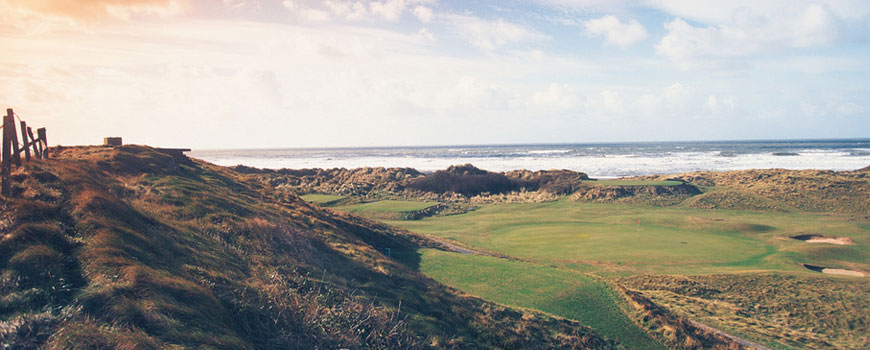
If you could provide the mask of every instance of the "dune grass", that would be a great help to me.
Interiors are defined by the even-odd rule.
[[[3,202],[0,232],[0,347],[15,349],[341,349],[378,349],[457,348],[452,344],[474,344],[481,348],[611,348],[609,344],[589,329],[578,324],[463,297],[412,270],[419,238],[351,215],[324,210],[301,202],[297,197],[245,179],[227,169],[196,161],[180,161],[144,146],[72,147],[57,151],[51,160],[30,162],[16,172],[14,187],[21,190],[20,197]],[[389,247],[402,262],[382,255],[377,247]]]
[[[870,322],[870,313],[852,311],[865,309],[870,302],[870,283],[852,278],[841,278],[825,276],[810,276],[781,273],[685,276],[633,276],[620,279],[620,283],[634,289],[641,290],[656,302],[690,318],[721,329],[733,334],[762,343],[774,349],[804,349],[808,348],[845,349],[867,348],[870,340],[867,335]]]
[[[605,283],[596,279],[576,272],[539,265],[484,256],[470,255],[428,249],[423,251],[421,271],[441,282],[482,298],[511,306],[532,308],[577,321],[591,327],[610,339],[617,340],[630,349],[666,349],[645,333],[630,320],[617,305],[618,298]]]
[[[611,186],[675,186],[683,183],[679,181],[665,180],[632,180],[612,179],[610,180],[591,180],[583,181],[584,184],[602,185]]]

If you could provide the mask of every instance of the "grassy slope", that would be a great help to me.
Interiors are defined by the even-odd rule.
[[[476,255],[465,255],[434,250],[426,250],[423,255],[421,271],[435,279],[474,295],[504,304],[536,309],[578,321],[593,328],[605,336],[617,340],[630,349],[663,349],[665,348],[633,324],[617,305],[619,297],[613,294],[605,283],[591,277],[571,271],[557,269],[545,266]]]
[[[766,206],[770,204],[814,212],[852,214],[867,218],[867,214],[870,210],[870,196],[864,195],[870,192],[870,170],[836,172],[823,170],[790,170],[778,169],[719,172],[697,172],[667,176],[667,178],[677,178],[703,186],[714,186],[718,189],[726,189],[752,198],[744,209],[750,209],[761,200]],[[665,176],[653,177],[647,177],[647,180],[661,180]],[[733,196],[722,197],[731,202]],[[741,204],[737,201],[726,205]]]
[[[239,181],[232,171],[202,162],[181,163],[145,147],[129,146],[114,149],[94,148],[65,149],[53,160],[31,162],[15,174],[17,199],[1,201],[0,234],[0,341],[13,347],[61,349],[122,348],[128,349],[189,348],[215,349],[406,348],[464,348],[468,343],[480,348],[559,348],[610,347],[592,332],[574,323],[510,309],[458,295],[413,270],[419,263],[418,246],[426,242],[356,217],[323,211],[291,195]],[[395,261],[378,253],[378,247],[391,247]]]
[[[847,348],[866,347],[868,340],[864,335],[870,325],[863,312],[853,315],[854,310],[866,310],[868,281],[862,278],[823,276],[802,268],[802,263],[870,271],[870,230],[867,222],[837,215],[810,214],[793,211],[718,210],[579,203],[564,200],[552,203],[491,205],[467,214],[390,223],[424,234],[443,237],[540,263],[608,276],[635,276],[640,282],[658,278],[647,274],[694,275],[716,273],[737,273],[715,277],[717,294],[699,296],[683,290],[675,291],[666,283],[637,283],[632,279],[620,280],[630,287],[643,290],[648,297],[688,318],[704,322],[737,335],[781,348],[800,348],[804,346]],[[523,274],[530,268],[519,263],[501,263],[499,269],[452,269],[450,265],[463,265],[463,258],[442,259],[443,252],[423,255],[423,270],[444,282],[491,300],[543,310],[579,320],[610,334],[608,330],[581,315],[571,315],[570,311],[552,307],[575,287],[565,284],[563,278],[536,270],[535,276],[509,280],[511,284],[531,283],[537,292],[518,295],[474,283],[474,279],[485,281]],[[800,232],[852,237],[856,245],[811,244],[787,238]],[[695,283],[712,283],[701,277],[684,277]],[[801,288],[826,290],[803,295]],[[824,329],[808,325],[814,320],[822,321]],[[733,299],[741,299],[737,308]]]

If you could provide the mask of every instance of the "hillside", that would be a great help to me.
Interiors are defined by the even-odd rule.
[[[757,199],[745,201],[755,207],[758,199],[774,202],[765,205],[786,206],[813,212],[832,212],[865,215],[870,212],[870,172],[865,168],[855,171],[803,170],[770,169],[766,170],[750,170],[723,172],[696,172],[676,175],[667,177],[683,180],[701,186],[709,186],[739,191],[745,195]]]
[[[576,190],[581,182],[589,179],[585,173],[566,170],[553,170],[539,171],[517,170],[504,173],[486,171],[469,164],[464,164],[426,174],[410,168],[377,168],[367,167],[351,169],[338,168],[332,169],[282,169],[276,170],[254,168],[240,165],[230,169],[249,178],[255,179],[268,186],[283,188],[302,194],[311,193],[327,193],[374,198],[396,196],[407,198],[454,201],[461,201],[473,196],[497,194],[519,191],[535,191],[558,195],[570,193]]]
[[[852,171],[765,169],[718,172],[696,172],[673,175],[657,175],[602,181],[591,180],[585,173],[565,170],[532,171],[520,170],[503,173],[487,172],[467,164],[428,174],[405,168],[312,169],[300,170],[265,170],[238,166],[233,169],[268,186],[283,188],[299,194],[318,193],[350,196],[347,201],[354,202],[387,199],[410,199],[475,205],[489,203],[554,201],[564,194],[580,202],[635,204],[661,206],[681,206],[690,208],[770,211],[806,211],[866,216],[870,211],[870,167]]]
[[[336,213],[311,206],[294,195],[246,179],[243,174],[196,160],[177,159],[141,145],[113,148],[79,147],[54,150],[55,159],[30,162],[13,173],[15,196],[0,203],[0,343],[11,349],[316,349],[390,349],[441,348],[445,349],[614,348],[613,344],[577,323],[528,311],[518,311],[461,294],[417,273],[420,258],[418,248],[439,246],[425,238],[346,214]]]

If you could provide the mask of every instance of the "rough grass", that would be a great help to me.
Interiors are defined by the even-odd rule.
[[[429,249],[424,251],[421,266],[421,271],[441,282],[471,294],[506,305],[537,309],[559,316],[575,320],[596,330],[606,337],[617,340],[629,349],[664,349],[664,347],[651,338],[633,323],[618,306],[618,298],[605,283],[594,278],[570,271],[539,265],[490,257],[452,253]]]
[[[369,349],[462,348],[474,343],[476,348],[612,348],[610,344],[580,324],[513,310],[457,294],[412,270],[420,263],[415,250],[429,241],[351,215],[339,214],[315,208],[291,194],[245,181],[237,173],[202,162],[177,160],[140,145],[115,148],[64,148],[51,160],[30,162],[15,175],[20,198],[0,203],[5,209],[0,216],[0,342],[12,348],[85,349],[155,349],[159,348],[256,349],[364,348]],[[392,260],[380,253],[384,246],[396,253]]]
[[[710,209],[743,210],[766,211],[790,211],[795,210],[784,203],[778,202],[774,200],[742,191],[723,189],[716,189],[706,193],[692,197],[681,203],[681,206],[693,208]]]
[[[630,288],[642,291],[655,302],[688,317],[728,331],[746,338],[767,344],[773,348],[792,349],[818,348],[833,349],[856,349],[870,347],[870,314],[864,312],[870,303],[870,283],[847,278],[815,277],[786,274],[743,274],[738,275],[682,276],[636,276],[623,278],[618,281]]]
[[[608,186],[674,186],[683,184],[679,181],[665,180],[632,180],[615,179],[611,180],[591,180],[583,181],[584,184],[588,184]]]
[[[667,176],[703,186],[714,186],[718,188],[741,192],[745,196],[750,196],[781,205],[806,211],[851,214],[866,216],[870,209],[870,196],[864,195],[870,192],[870,179],[865,172],[857,171],[796,170],[769,169],[767,170],[750,170],[723,172],[698,172]],[[663,176],[652,176],[643,178],[647,180],[661,180]],[[748,204],[759,203],[756,199]]]

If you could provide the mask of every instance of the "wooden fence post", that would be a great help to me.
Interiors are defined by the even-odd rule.
[[[3,129],[2,152],[2,161],[0,165],[0,192],[4,196],[11,196],[11,191],[10,175],[11,169],[11,142],[10,131],[12,130],[11,125],[14,124],[14,118],[12,109],[7,109],[7,115],[3,117]]]
[[[20,167],[22,165],[21,160],[17,132],[15,124],[14,115],[12,109],[8,109],[7,113],[10,120],[9,126],[11,130],[10,133],[10,137],[12,145],[12,159],[15,163],[15,165]]]
[[[23,150],[25,154],[25,160],[30,162],[31,158],[30,149],[28,143],[27,130],[26,122],[22,121],[20,121],[20,127],[23,146]]]
[[[41,152],[40,152],[38,147],[38,143],[34,137],[33,134],[31,127],[27,127],[27,132],[30,142],[34,154],[37,159],[42,159]]]
[[[42,143],[44,148],[43,151],[43,159],[48,159],[49,157],[49,153],[47,140],[46,135],[46,128],[42,127],[44,128],[39,128],[37,129],[37,133],[41,143]]]

